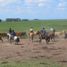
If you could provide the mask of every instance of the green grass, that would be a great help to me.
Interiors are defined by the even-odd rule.
[[[39,30],[43,27],[46,27],[44,28],[48,29],[52,27],[54,27],[57,31],[62,30],[60,31],[65,30],[67,30],[67,20],[42,20],[38,21],[30,21],[16,22],[4,22],[0,23],[0,32],[7,32],[10,27],[15,30],[18,31],[28,31],[31,26],[32,28],[33,26],[34,30]],[[42,60],[36,60],[26,61],[22,62],[24,61],[20,62],[12,62],[4,63],[0,63],[0,67],[67,67],[67,65],[63,66],[60,64],[51,60],[42,59],[44,60],[40,59]],[[4,60],[4,62],[5,62],[5,61]]]
[[[31,20],[33,21],[29,21],[17,22],[4,22],[0,23],[0,32],[4,32],[8,31],[8,30],[10,27],[17,31],[27,31],[31,28],[29,27],[33,27],[35,31],[36,30],[40,30],[43,26],[44,27],[49,30],[49,28],[54,27],[57,31],[62,30],[67,30],[67,20],[36,20],[38,21]]]
[[[0,67],[62,67],[60,64],[51,60],[44,59],[42,60],[29,60],[21,62],[12,62],[6,63],[4,64],[0,63]]]

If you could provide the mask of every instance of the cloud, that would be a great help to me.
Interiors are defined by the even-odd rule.
[[[60,8],[64,8],[64,3],[59,3],[58,6]]]
[[[36,7],[36,8],[39,8],[39,7],[45,7],[46,6],[47,10],[49,10],[49,8],[48,7],[53,7],[52,9],[56,9],[56,8],[60,10],[64,10],[67,6],[66,7],[67,3],[66,0],[59,0],[59,1],[57,1],[58,2],[58,4],[56,4],[56,1],[53,0],[0,0],[0,12],[16,12],[16,13],[25,13],[26,12],[26,13],[34,13],[34,11],[37,11],[37,10],[33,10]],[[53,6],[55,2],[56,6]],[[13,7],[12,7],[13,6]],[[56,7],[57,6],[57,7]]]
[[[44,1],[46,0],[39,0],[38,2],[38,6],[41,7],[43,7],[45,5]]]
[[[67,0],[59,0],[57,7],[58,10],[63,10],[67,9]]]
[[[37,10],[33,10],[33,8],[38,7],[42,7],[47,5],[50,1],[51,0],[0,0],[0,13],[10,13],[23,14],[25,13],[34,14],[38,11]],[[18,4],[19,3],[21,4]],[[24,5],[23,6],[23,4],[24,4]],[[12,8],[12,6],[13,6],[13,7]]]
[[[11,3],[17,2],[17,0],[0,0],[0,6],[5,6]]]
[[[34,2],[39,6],[37,7],[42,7],[47,5],[50,1],[48,0],[38,0]]]
[[[32,0],[25,0],[25,3],[30,4],[32,3]]]
[[[13,3],[16,3],[14,4],[19,3],[24,4],[29,7],[34,6],[36,6],[41,7],[46,5],[52,0],[0,0],[0,6],[6,6],[6,8],[8,4],[9,5]]]
[[[39,3],[38,5],[39,7],[43,7],[44,5],[44,3]]]
[[[31,6],[41,7],[45,6],[51,2],[53,0],[24,0],[25,4],[26,5],[30,7]]]
[[[32,2],[32,0],[23,0],[25,1],[17,0],[0,0],[0,14],[3,13],[1,14],[5,13],[3,14],[8,13],[14,13],[18,14],[27,13],[32,13],[32,11],[30,7],[29,8],[30,5],[29,6],[27,5],[25,8],[23,5],[24,1],[26,3],[24,4],[31,4]],[[19,3],[20,3],[20,4],[19,5]]]
[[[58,8],[59,10],[63,10],[67,9],[67,2],[63,1],[62,1],[58,3]]]

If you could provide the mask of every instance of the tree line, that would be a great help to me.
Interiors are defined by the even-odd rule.
[[[29,21],[29,19],[25,19],[15,18],[7,18],[6,17],[5,22],[18,22],[25,21]],[[0,23],[1,22],[4,20],[0,19]],[[37,19],[32,19],[35,20],[39,20]]]

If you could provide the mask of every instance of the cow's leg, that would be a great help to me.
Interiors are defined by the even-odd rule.
[[[12,43],[11,39],[12,40],[10,37],[9,42]]]
[[[15,45],[19,45],[20,39],[18,37],[15,41]]]
[[[52,37],[52,41],[55,42],[55,35],[53,33]]]
[[[0,36],[0,40],[3,42],[2,36],[1,38]]]
[[[13,37],[10,37],[9,40],[10,44],[11,43],[14,41]]]
[[[40,34],[39,36],[39,42],[41,43],[42,42],[42,38]]]
[[[18,43],[19,42],[15,41],[15,45],[18,45]]]
[[[46,44],[49,44],[50,40],[50,37],[48,36],[44,39],[46,40]]]
[[[42,41],[41,37],[39,40],[40,44]]]
[[[34,35],[31,36],[32,42],[33,42]]]

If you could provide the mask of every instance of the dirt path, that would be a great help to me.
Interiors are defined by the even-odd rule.
[[[13,61],[27,59],[36,59],[43,58],[52,59],[58,62],[67,63],[67,40],[63,39],[59,38],[61,39],[56,40],[56,42],[51,42],[51,43],[47,45],[44,40],[42,43],[34,42],[32,42],[27,39],[22,39],[21,42],[22,44],[21,45],[17,45],[11,44],[7,42],[6,41],[2,43],[1,41],[0,44],[0,58],[1,62],[3,60],[9,60]]]

